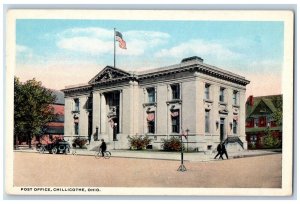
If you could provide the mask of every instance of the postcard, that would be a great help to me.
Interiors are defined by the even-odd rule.
[[[294,13],[287,10],[93,10],[67,10],[11,9],[7,14],[6,40],[5,99],[6,122],[5,161],[5,185],[7,193],[13,195],[150,195],[237,196],[288,196],[292,195],[293,167],[293,127]]]

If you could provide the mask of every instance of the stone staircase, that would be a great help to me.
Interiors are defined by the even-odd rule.
[[[101,144],[101,141],[91,141],[91,143],[87,145],[87,149],[90,151],[98,151]]]
[[[230,136],[226,138],[224,142],[225,142],[226,148],[228,152],[234,152],[243,151],[244,149],[244,144],[240,139],[239,137],[235,136]]]

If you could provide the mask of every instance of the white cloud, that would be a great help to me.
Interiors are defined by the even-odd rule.
[[[111,53],[113,49],[112,44],[107,41],[103,41],[96,38],[80,37],[73,37],[69,38],[63,38],[57,42],[57,46],[62,49],[73,51],[83,52],[94,55],[102,54]]]
[[[113,35],[114,35],[113,31],[101,28],[91,27],[86,28],[76,28],[68,29],[58,34],[58,39],[56,45],[61,49],[90,54],[92,55],[111,54],[113,53]],[[166,43],[170,35],[166,33],[153,31],[133,31],[122,32],[124,40],[126,41],[127,46],[127,50],[117,48],[117,54],[125,56],[139,56],[144,54],[146,50],[160,45]],[[116,42],[116,46],[118,47],[118,42]]]
[[[18,53],[31,52],[31,49],[26,46],[22,45],[18,45],[17,43],[16,48],[16,52]]]
[[[73,37],[77,36],[94,38],[105,39],[112,39],[113,37],[112,38],[114,31],[112,30],[110,30],[97,27],[78,28],[74,27],[76,28],[73,28],[67,29],[62,32],[58,34],[58,37],[65,38]]]
[[[32,49],[26,46],[22,45],[20,45],[16,44],[16,53],[17,61],[19,60],[24,61],[28,61],[33,59],[34,58],[34,54]]]
[[[169,49],[164,49],[160,51],[155,54],[155,57],[165,57],[184,58],[184,57],[196,55],[201,57],[205,59],[205,58],[216,59],[216,60],[223,59],[221,60],[228,59],[235,59],[240,57],[240,54],[232,51],[221,44],[220,43],[210,42],[199,39],[194,39],[180,44]]]
[[[145,47],[153,47],[166,43],[170,37],[171,36],[167,33],[160,32],[154,31],[138,31],[132,30],[134,31],[129,31],[124,33],[124,34],[130,43],[131,42],[138,42],[140,46]]]

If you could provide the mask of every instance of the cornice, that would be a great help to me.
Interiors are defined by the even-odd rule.
[[[218,69],[220,68],[212,68],[200,63],[196,63],[198,64],[186,65],[188,66],[182,66],[178,65],[178,67],[170,69],[165,69],[161,71],[157,71],[149,73],[138,75],[138,80],[141,80],[151,78],[159,77],[188,71],[192,72],[196,71],[219,79],[232,82],[245,86],[250,83],[250,81],[245,79],[246,78],[233,74],[231,74],[225,71],[219,70]]]
[[[198,70],[201,73],[211,76],[221,79],[239,84],[245,86],[250,83],[250,81],[245,79],[245,78],[232,75],[228,73],[217,70],[214,70],[210,68],[203,65],[199,65],[197,72]]]
[[[60,90],[65,93],[63,94],[69,94],[81,92],[91,91],[92,90],[92,86],[90,85],[85,85],[87,86],[83,86],[73,87]]]

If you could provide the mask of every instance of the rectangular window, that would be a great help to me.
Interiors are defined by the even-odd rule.
[[[224,96],[225,88],[220,88],[219,99],[220,102],[224,102]]]
[[[254,118],[254,126],[257,127],[259,126],[259,122],[258,118]]]
[[[210,111],[209,110],[205,110],[205,132],[208,133],[210,132],[210,119],[209,114],[210,116]]]
[[[149,88],[147,89],[148,97],[148,102],[150,103],[154,103],[155,101],[155,89],[153,88]]]
[[[261,116],[260,118],[259,116],[259,125],[257,126],[262,127],[266,127],[267,123],[266,122],[266,117],[265,116]]]
[[[80,108],[79,103],[79,99],[77,98],[75,99],[74,100],[75,106],[74,107],[74,111],[79,112]]]
[[[233,134],[237,134],[237,121],[235,120],[233,120]]]
[[[276,127],[277,126],[276,121],[271,121],[270,124],[271,127]]]
[[[92,97],[88,97],[87,109],[91,110],[93,107],[93,98]]]
[[[254,126],[254,119],[252,118],[248,118],[246,121],[246,127],[249,128],[253,128]]]
[[[148,121],[148,133],[150,133],[154,134],[155,132],[155,122],[153,121]]]
[[[154,134],[155,132],[155,112],[149,112],[147,116],[148,134],[149,133],[150,133]]]
[[[210,97],[209,91],[210,89],[210,84],[207,84],[206,82],[205,87],[205,91],[204,96],[205,94],[205,99],[209,99]]]
[[[173,84],[172,86],[171,84],[172,94],[172,99],[180,99],[180,85],[178,84]]]
[[[236,105],[238,104],[238,92],[237,91],[233,91],[233,104]]]
[[[174,110],[176,111],[171,111],[172,128],[172,133],[179,133],[180,131],[180,121],[179,110]]]
[[[79,124],[80,123],[76,122],[74,124],[74,131],[75,135],[79,135]]]

